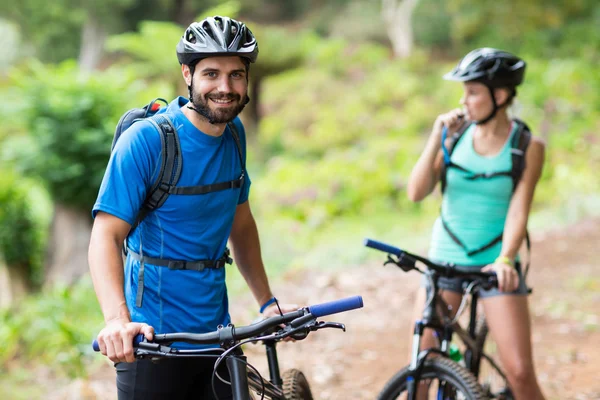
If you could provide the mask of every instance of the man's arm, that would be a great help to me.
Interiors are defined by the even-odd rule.
[[[273,297],[268,281],[262,260],[260,244],[258,232],[256,224],[250,208],[249,200],[237,206],[230,237],[230,241],[235,261],[241,273],[248,285],[252,293],[259,305],[263,305]]]
[[[98,212],[93,224],[88,253],[88,261],[91,275],[98,300],[106,323],[119,319],[130,323],[130,316],[125,300],[123,286],[124,281],[122,251],[123,242],[130,228],[128,223],[110,214]]]
[[[89,245],[88,260],[90,271],[96,294],[104,316],[106,327],[98,334],[98,341],[101,352],[115,362],[124,361],[131,362],[135,360],[133,356],[132,341],[134,336],[139,333],[144,333],[148,339],[152,339],[153,329],[147,325],[131,323],[130,315],[126,303],[124,293],[124,281],[122,253],[123,242],[130,229],[130,224],[110,214],[98,212],[95,218]]]

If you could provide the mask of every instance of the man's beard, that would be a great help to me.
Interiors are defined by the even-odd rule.
[[[195,110],[196,111],[207,119],[210,124],[221,124],[233,121],[244,108],[248,101],[248,97],[246,94],[242,100],[241,96],[235,93],[209,93],[203,96],[200,94],[195,93],[193,89],[191,89],[191,101]],[[211,109],[209,103],[210,99],[221,100],[233,100],[230,107],[225,108],[221,107],[215,109]]]

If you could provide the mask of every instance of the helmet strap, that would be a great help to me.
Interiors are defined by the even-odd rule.
[[[498,111],[500,107],[497,105],[496,100],[494,94],[494,90],[491,85],[486,85],[490,93],[491,101],[492,99],[493,108],[492,112],[485,118],[481,120],[475,121],[473,122],[477,125],[482,125],[488,122],[493,118],[494,118]]]

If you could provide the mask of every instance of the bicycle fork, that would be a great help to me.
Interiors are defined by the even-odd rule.
[[[426,322],[426,321],[419,320],[415,322],[412,347],[411,353],[410,374],[407,378],[407,394],[408,400],[416,400],[416,396],[420,381],[421,371],[426,360],[430,353],[435,353],[444,356],[447,351],[452,338],[452,329],[448,327],[443,327],[443,336],[440,345],[440,349],[431,348],[421,352],[420,349],[420,345],[422,336],[426,327],[434,328],[435,332],[439,332],[440,326]],[[438,396],[443,394],[444,388],[440,386]]]

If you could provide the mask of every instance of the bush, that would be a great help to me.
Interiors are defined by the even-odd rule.
[[[41,283],[43,276],[43,259],[46,237],[45,220],[36,214],[31,196],[34,189],[33,183],[9,171],[0,171],[0,212],[0,255],[4,260],[9,268],[23,268],[27,270],[27,275],[34,286]]]
[[[18,143],[12,142],[12,153],[3,156],[10,158],[23,173],[39,177],[45,184],[55,201],[78,209],[87,210],[91,208],[96,197],[109,156],[114,130],[119,117],[129,108],[146,104],[152,98],[157,97],[156,88],[137,81],[123,69],[119,69],[96,72],[90,76],[82,76],[74,62],[68,61],[56,66],[47,66],[34,62],[11,76],[18,90],[17,94],[24,104],[16,118],[21,119],[27,136],[18,138]],[[153,90],[152,95],[144,95]]]
[[[95,357],[90,345],[92,337],[102,328],[102,318],[90,280],[84,280],[71,287],[59,287],[30,297],[13,309],[0,310],[0,365],[8,365],[8,361],[18,356],[21,361],[34,361],[53,367],[53,372],[73,377],[85,375],[86,366]]]

